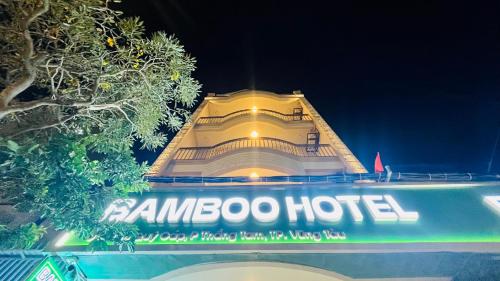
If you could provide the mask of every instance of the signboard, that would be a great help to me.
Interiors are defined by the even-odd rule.
[[[201,188],[174,188],[160,192],[151,192],[117,201],[107,209],[102,219],[103,223],[113,223],[117,222],[138,224],[142,234],[137,241],[139,245],[258,244],[333,243],[408,243],[431,242],[454,243],[500,242],[500,187],[496,186],[440,188],[433,189],[385,188],[356,188],[350,187],[299,185],[286,187],[276,186]],[[61,246],[81,246],[89,243],[66,235]]]
[[[39,264],[26,280],[27,281],[66,281],[61,271],[58,266],[51,257],[47,257]]]

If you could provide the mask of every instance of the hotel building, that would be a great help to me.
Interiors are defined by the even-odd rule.
[[[31,279],[49,271],[62,280],[70,275],[92,280],[261,281],[315,280],[320,281],[389,280],[500,280],[500,251],[500,182],[497,177],[468,174],[370,174],[299,90],[285,95],[251,89],[225,94],[208,94],[191,118],[170,142],[152,166],[147,177],[152,187],[150,191],[115,202],[106,210],[102,221],[138,224],[141,233],[134,252],[121,252],[111,244],[108,251],[90,252],[86,246],[89,241],[82,241],[67,233],[57,233],[44,249],[29,255],[49,258],[35,268],[35,262],[31,266]],[[4,276],[14,276],[4,267]]]

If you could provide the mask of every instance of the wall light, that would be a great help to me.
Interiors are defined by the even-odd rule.
[[[251,110],[253,114],[254,113],[257,113],[257,107],[255,106],[253,106]]]
[[[252,131],[250,135],[252,138],[257,138],[259,135],[260,134],[256,131]]]
[[[257,172],[253,172],[248,176],[251,178],[259,178],[259,176]]]

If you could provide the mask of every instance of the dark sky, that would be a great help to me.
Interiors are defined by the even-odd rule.
[[[376,151],[381,152],[383,162],[398,171],[441,172],[485,172],[494,143],[500,119],[500,1],[360,1],[301,1],[129,0],[119,5],[127,14],[140,16],[145,22],[148,32],[163,30],[178,37],[189,51],[198,61],[195,76],[203,85],[203,95],[209,92],[222,93],[247,88],[283,92],[300,89],[368,169],[372,170]],[[500,150],[493,166],[495,171],[500,171]],[[154,153],[140,153],[140,158],[154,159]]]

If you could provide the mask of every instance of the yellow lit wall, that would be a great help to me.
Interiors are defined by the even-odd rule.
[[[208,96],[193,115],[192,123],[186,125],[181,132],[182,138],[176,137],[154,164],[152,169],[156,175],[169,176],[248,176],[255,172],[260,176],[297,175],[310,175],[329,174],[343,172],[361,173],[366,172],[364,168],[328,125],[301,94],[294,94],[278,95],[270,92],[247,90],[224,95]],[[250,138],[254,134],[253,139],[272,138],[299,145],[305,145],[308,132],[315,127],[320,133],[320,143],[335,150],[336,154],[324,158],[311,152],[304,157],[298,157],[280,150],[254,148],[236,149],[232,147],[213,158],[177,158],[173,160],[176,153],[180,148],[189,148],[196,150],[201,147],[211,147],[224,142],[242,138]],[[270,110],[284,114],[292,114],[295,107],[301,107],[304,114],[308,114],[312,119],[297,121],[293,121],[266,114],[262,110]],[[239,115],[233,118],[226,118],[210,123],[198,122],[204,117],[223,116],[240,110],[247,110],[247,114]]]

